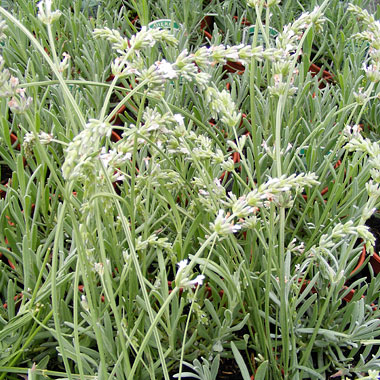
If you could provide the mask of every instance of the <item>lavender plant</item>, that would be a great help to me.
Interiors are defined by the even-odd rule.
[[[197,21],[176,19],[179,9],[159,9],[145,1],[132,4],[140,18],[140,26],[101,10],[89,21],[76,7],[42,0],[31,14],[21,7],[16,16],[0,8],[7,25],[0,76],[3,80],[1,154],[13,173],[1,187],[0,212],[1,271],[0,378],[39,377],[76,379],[117,378],[216,378],[225,361],[235,359],[242,376],[266,379],[322,379],[331,376],[375,376],[380,366],[376,349],[379,334],[377,303],[380,281],[368,264],[375,240],[364,222],[378,209],[378,143],[363,135],[358,125],[368,104],[377,101],[376,21],[354,4],[349,9],[364,23],[373,23],[372,35],[360,34],[372,43],[368,60],[361,70],[343,73],[337,84],[320,88],[318,77],[312,77],[305,66],[310,59],[298,59],[302,51],[324,27],[329,0],[287,22],[273,43],[269,36],[270,12],[282,6],[276,1],[225,2],[216,6],[238,11],[238,19],[247,15],[264,37],[265,46],[259,45],[256,31],[251,44],[226,45],[215,28],[212,42],[180,36],[169,30],[147,28],[151,15],[164,15],[189,27]],[[244,75],[224,75],[222,66],[228,61],[239,61],[245,68]],[[346,96],[345,81],[362,82],[365,74],[367,82],[351,96]],[[16,50],[23,59],[18,63],[12,50],[19,33],[29,48]],[[358,255],[365,245],[368,254],[363,265],[357,269]],[[128,111],[121,115],[117,126],[115,120],[124,105]],[[11,132],[16,132],[19,145],[11,140]],[[369,276],[357,272],[368,266]]]

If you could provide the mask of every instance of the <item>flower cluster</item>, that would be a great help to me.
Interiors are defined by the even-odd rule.
[[[148,84],[149,88],[153,94],[161,91],[167,79],[173,79],[178,77],[178,73],[175,69],[173,65],[165,60],[158,61],[146,69],[144,62],[140,55],[142,50],[153,47],[157,43],[165,43],[169,45],[177,45],[178,41],[168,30],[155,28],[149,29],[144,25],[140,31],[128,39],[122,36],[119,31],[107,28],[99,29],[95,29],[93,33],[95,37],[104,38],[111,42],[113,50],[116,50],[119,56],[115,59],[111,66],[113,75],[124,77],[130,75],[136,75],[140,82],[145,80]]]
[[[217,233],[216,234],[219,236],[224,236],[229,234],[233,234],[237,232],[241,229],[241,225],[237,224],[236,225],[232,222],[235,216],[234,214],[230,214],[224,215],[225,211],[222,209],[220,210],[219,210],[218,214],[214,222],[209,224],[212,231]]]
[[[4,31],[7,30],[8,26],[7,27],[6,21],[0,18],[0,41],[6,38]]]
[[[135,245],[135,247],[136,251],[140,251],[146,249],[150,246],[153,246],[161,248],[170,253],[173,251],[172,246],[172,244],[168,242],[168,238],[158,238],[156,234],[155,233],[151,235],[146,239],[144,241],[140,235],[136,240]]]
[[[37,4],[38,10],[38,17],[44,24],[49,25],[56,21],[60,18],[61,14],[60,10],[52,11],[52,0],[42,0]]]
[[[311,12],[305,12],[296,20],[291,24],[286,25],[276,39],[276,47],[280,55],[280,57],[273,66],[273,70],[274,85],[269,87],[269,90],[272,95],[278,96],[286,94],[290,96],[296,93],[297,88],[292,85],[295,77],[298,73],[297,69],[291,73],[291,62],[304,32],[309,26],[313,25],[318,30],[320,30],[325,20],[319,7],[317,7]],[[287,83],[287,79],[290,73],[292,76],[288,87]]]
[[[113,127],[110,124],[93,119],[90,119],[86,125],[84,130],[74,137],[73,141],[69,144],[65,161],[62,166],[62,172],[65,179],[70,180],[76,178],[80,178],[85,175],[83,169],[87,167],[93,167],[94,165],[93,155],[98,151],[100,140],[103,136],[110,136]]]
[[[68,53],[64,52],[62,54],[63,58],[61,62],[59,64],[58,70],[61,74],[62,73],[69,68],[69,64],[71,57]]]
[[[139,52],[144,49],[153,47],[157,42],[164,43],[171,45],[176,45],[178,42],[176,38],[166,29],[156,29],[158,28],[149,29],[144,25],[139,32],[132,36],[129,40],[121,35],[117,30],[112,30],[108,28],[99,29],[95,29],[93,33],[95,37],[105,38],[112,43],[112,48],[118,52],[121,57],[125,57],[129,60],[131,60],[133,54],[139,55]]]
[[[111,149],[108,151],[106,151],[105,147],[102,147],[101,152],[99,155],[99,158],[106,171],[107,175],[112,182],[124,180],[125,176],[119,172],[119,167],[124,165],[127,161],[131,159],[131,153],[124,154],[116,151],[115,149]],[[99,178],[103,178],[102,174]]]
[[[25,89],[21,88],[17,88],[15,92],[15,94],[8,103],[8,105],[10,109],[13,113],[23,113],[31,106],[32,102],[32,98],[27,96],[26,95]]]
[[[33,148],[37,140],[38,139],[42,145],[47,145],[52,141],[53,137],[53,135],[42,131],[37,136],[33,133],[27,132],[24,137],[23,141],[23,145],[24,151],[26,156],[31,156]]]
[[[261,7],[265,6],[266,7],[270,7],[276,5],[280,3],[280,0],[247,0],[247,5],[251,7]]]
[[[231,192],[228,193],[229,197],[229,202],[231,206],[232,212],[237,218],[246,218],[250,216],[258,211],[258,208],[256,207],[249,206],[247,202],[247,197],[244,195],[239,198],[235,197],[237,196]]]
[[[248,64],[252,57],[260,61],[264,58],[271,58],[269,53],[263,50],[262,46],[258,46],[254,48],[248,45],[241,44],[233,46],[223,45],[215,45],[208,47],[202,47],[196,51],[188,58],[192,58],[196,64],[198,66],[203,69],[210,65],[221,64],[225,64],[227,60],[234,61],[238,61],[244,64]]]
[[[220,118],[221,122],[231,128],[236,126],[240,121],[241,117],[241,113],[236,113],[236,106],[232,99],[231,94],[225,90],[221,92],[216,89],[212,87],[208,87],[205,93],[205,98],[213,118],[216,119]]]
[[[272,202],[279,203],[281,193],[286,193],[292,190],[298,192],[302,191],[303,187],[311,187],[319,184],[314,173],[302,173],[297,175],[293,174],[288,177],[284,175],[279,178],[270,178],[269,180],[247,194],[246,199],[248,206],[259,207],[266,206],[267,202]]]
[[[346,143],[345,148],[350,151],[359,151],[365,153],[369,155],[373,163],[377,166],[379,163],[377,162],[379,158],[380,154],[380,147],[378,142],[373,142],[367,138],[364,138],[361,133],[361,128],[357,125],[352,126],[346,126],[344,130],[344,134],[346,139]]]
[[[242,228],[246,229],[255,228],[258,222],[256,214],[260,207],[267,207],[272,201],[280,207],[289,207],[292,205],[291,198],[291,191],[300,192],[305,186],[314,186],[318,184],[314,173],[303,174],[296,175],[294,174],[288,177],[284,176],[277,178],[272,178],[247,194],[238,198],[231,192],[228,193],[229,198],[226,200],[221,199],[221,202],[231,209],[232,213],[225,214],[225,210],[220,209],[214,222],[210,224],[211,230],[219,236],[224,236],[235,233]],[[236,218],[239,220],[236,224],[234,220]]]
[[[188,260],[186,259],[181,261],[177,264],[178,266],[178,270],[175,279],[176,286],[180,288],[186,289],[190,289],[195,286],[200,285],[202,285],[205,278],[205,276],[203,275],[198,275],[195,279],[191,280],[189,280],[189,275],[188,273],[189,269],[188,264]]]
[[[362,219],[367,220],[374,212],[377,201],[380,197],[380,147],[378,142],[374,142],[362,136],[360,126],[354,125],[353,127],[347,126],[344,130],[344,134],[346,142],[345,149],[352,151],[356,151],[366,153],[369,157],[369,164],[371,167],[370,172],[371,178],[366,185],[366,189],[369,196],[367,203],[362,212]]]
[[[298,70],[294,70],[290,81],[290,85],[288,87],[286,81],[287,80],[287,76],[280,72],[276,72],[276,66],[288,67],[287,63],[284,65],[274,65],[274,70],[275,74],[273,76],[274,81],[274,85],[272,86],[268,86],[268,89],[271,95],[275,96],[279,96],[283,95],[292,96],[297,92],[297,87],[293,86],[295,75],[298,74]]]
[[[380,371],[376,370],[368,370],[368,378],[374,380],[378,380],[380,375]]]
[[[148,139],[152,142],[157,144],[159,147],[170,138],[170,136],[181,131],[185,131],[183,119],[182,115],[178,114],[173,114],[169,112],[161,113],[155,108],[146,107],[142,116],[142,122],[137,126],[131,124],[129,129],[123,133],[121,141],[117,144],[116,148],[118,152],[127,153],[132,153],[135,141],[135,134],[139,135],[136,140],[138,149],[144,146],[144,145]]]
[[[363,40],[368,42],[370,46],[369,50],[369,54],[370,58],[369,65],[363,64],[363,68],[369,81],[377,83],[380,79],[380,22],[375,20],[374,16],[369,14],[367,10],[364,10],[357,6],[349,3],[348,10],[354,14],[360,23],[365,26],[366,30],[360,33],[355,34],[354,37],[358,39]]]
[[[224,186],[222,186],[220,179],[216,178],[214,180],[207,178],[193,177],[192,184],[198,192],[199,196],[198,200],[202,205],[206,211],[214,213],[219,209],[218,203],[223,201],[226,197],[226,190]]]
[[[264,49],[260,46],[254,48],[243,44],[235,46],[216,45],[209,47],[202,47],[190,54],[187,49],[183,50],[172,63],[165,60],[158,61],[149,67],[145,67],[145,63],[140,54],[143,49],[152,47],[158,42],[162,42],[171,45],[176,45],[178,42],[174,36],[166,29],[149,29],[142,27],[141,31],[134,35],[129,39],[122,36],[119,31],[106,28],[94,30],[94,36],[104,38],[111,42],[113,48],[119,55],[114,61],[111,66],[113,74],[122,77],[130,75],[135,75],[138,79],[140,83],[145,80],[148,84],[151,94],[157,94],[163,90],[163,87],[167,80],[181,79],[194,82],[202,89],[206,88],[211,78],[210,74],[203,71],[211,65],[220,64],[225,64],[227,60],[238,61],[244,64],[248,64],[252,58],[257,60],[268,59],[272,60],[281,57],[277,49]]]
[[[342,271],[338,272],[339,265],[336,257],[333,252],[333,249],[340,245],[342,240],[351,235],[363,239],[368,251],[373,252],[373,248],[375,243],[375,238],[369,230],[369,227],[361,224],[355,227],[353,221],[348,221],[346,224],[338,223],[329,234],[323,234],[320,239],[318,245],[312,246],[309,252],[309,256],[316,256],[320,264],[319,266],[321,273],[333,283],[338,283],[344,274]]]
[[[147,187],[151,187],[153,188],[158,187],[163,184],[168,191],[177,190],[183,187],[185,183],[184,180],[178,172],[174,170],[167,168],[162,167],[161,163],[157,162],[152,158],[148,158],[144,160],[144,164],[142,168],[140,168],[139,172],[136,178],[136,194],[138,194],[142,191]]]
[[[340,240],[348,235],[358,235],[359,237],[364,239],[366,243],[370,243],[371,246],[373,246],[375,242],[374,237],[369,231],[369,227],[364,225],[354,226],[351,220],[344,224],[339,223],[335,226],[329,236],[331,236],[331,239],[326,235],[322,235],[320,241],[321,245],[327,248],[332,247],[333,243],[329,240]]]
[[[287,248],[287,251],[292,253],[293,254],[298,255],[302,255],[304,252],[305,248],[305,244],[304,242],[300,242],[300,244],[296,245],[297,241],[297,240],[295,237],[289,244]],[[299,266],[298,269],[300,269],[300,265],[297,266]]]
[[[347,126],[344,130],[344,134],[346,139],[346,144],[344,148],[350,151],[359,151],[368,154],[370,158],[369,162],[372,167],[371,172],[371,177],[378,183],[380,183],[380,147],[378,142],[373,142],[367,138],[364,138],[360,132],[361,130],[360,126],[355,125],[352,127]]]
[[[25,89],[19,87],[19,79],[15,77],[11,76],[9,70],[5,68],[5,62],[2,56],[0,56],[0,98],[7,98],[11,97],[8,103],[9,107],[13,113],[20,113],[24,112],[29,108],[32,103],[32,98],[27,96],[26,95]]]

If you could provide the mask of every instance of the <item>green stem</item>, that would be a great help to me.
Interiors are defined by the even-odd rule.
[[[74,280],[73,311],[73,315],[74,337],[74,347],[77,360],[76,359],[81,380],[84,380],[84,376],[83,365],[81,358],[81,354],[80,349],[81,345],[79,335],[79,320],[78,316],[79,312],[79,301],[78,297],[79,293],[78,289],[79,285],[80,271],[80,265],[79,260],[77,260]]]
[[[263,25],[261,19],[262,9],[263,5],[261,3],[259,8],[259,6],[257,6],[255,7],[257,16],[256,20],[259,25],[262,35],[265,41],[266,46],[269,47],[270,47],[270,43],[269,38]],[[266,25],[266,27],[269,31],[269,25]],[[269,8],[267,6],[267,13]],[[256,33],[256,30],[255,31]]]
[[[282,117],[284,105],[286,101],[286,94],[280,96],[277,106],[276,115],[275,138],[275,152],[276,170],[276,174],[278,178],[281,177],[282,173],[281,149],[281,143],[282,121]]]
[[[135,192],[136,170],[136,163],[138,151],[137,137],[137,133],[135,133],[134,138],[134,142],[132,158],[131,184],[130,187],[130,201],[133,206],[135,203]],[[146,91],[141,100],[136,122],[136,126],[138,129],[142,119],[143,110],[146,98]],[[131,220],[131,233],[133,237],[135,234],[135,209],[132,211],[130,216]]]
[[[181,380],[182,376],[182,370],[185,351],[186,341],[186,339],[183,339],[183,341],[181,351],[180,361],[178,373],[179,375],[178,379]],[[186,337],[190,322],[190,320],[193,308],[194,301],[191,304],[190,310],[186,321],[185,329],[183,335],[185,337]],[[208,263],[216,241],[216,239],[213,239],[209,254],[206,260],[206,263]],[[197,287],[194,294],[194,299],[195,301],[199,288],[200,287]],[[202,273],[203,275],[206,269],[206,264],[203,269]]]
[[[174,297],[180,289],[177,285],[169,295],[151,323],[151,325],[146,333],[144,340],[141,344],[133,366],[128,378],[132,380],[138,364],[144,352],[145,347],[148,343],[153,331],[160,320],[162,315],[165,311]],[[193,256],[189,264],[186,268],[186,272],[182,273],[185,278],[188,274],[196,264],[196,259],[200,257],[206,247],[216,238],[216,234],[214,233],[209,236],[209,237],[202,245],[199,249],[197,253]]]
[[[103,120],[105,116],[112,93],[116,85],[117,81],[119,77],[116,75],[115,75],[109,88],[104,101],[100,116],[99,115],[99,120]],[[115,108],[118,109],[118,107]]]
[[[270,333],[271,326],[270,319],[271,315],[270,296],[271,288],[272,266],[273,257],[274,249],[274,239],[269,239],[267,252],[268,253],[265,257],[266,264],[265,273],[265,300],[264,304],[265,318],[265,331],[266,335],[261,339],[266,343],[266,347],[268,354],[268,358],[270,358],[271,362],[275,363],[275,368],[277,368],[276,362],[273,353],[273,347]],[[270,215],[269,232],[269,236],[273,236],[274,232],[275,207],[272,203],[270,206]]]
[[[143,87],[144,87],[147,82],[148,84],[149,79],[146,79],[140,83],[132,90],[117,104],[113,110],[107,117],[105,120],[106,122],[110,122],[112,119],[118,112],[121,106],[127,103],[130,98],[135,94]]]
[[[131,234],[131,230],[125,217],[121,217],[122,228],[126,236],[126,241],[128,245],[140,287],[147,310],[151,324],[141,345],[131,370],[128,374],[128,379],[131,380],[134,378],[134,374],[141,359],[144,350],[149,340],[152,333],[154,332],[156,343],[159,347],[160,343],[156,327],[159,320],[166,307],[170,302],[176,291],[173,291],[165,302],[163,306],[154,318],[154,316],[146,286],[139,260],[139,258],[135,250],[135,237]],[[115,190],[109,177],[105,171],[105,169],[102,164],[102,168],[108,188],[111,193],[115,194]],[[124,214],[119,202],[116,197],[114,200],[117,212],[121,216]],[[164,375],[166,379],[169,379],[165,362],[163,362]],[[209,239],[204,243],[209,243]],[[210,236],[214,237],[216,236],[212,235]]]
[[[98,241],[100,254],[104,270],[104,278],[101,278],[105,294],[107,299],[111,306],[112,312],[114,316],[116,324],[117,331],[121,332],[123,331],[122,326],[120,315],[118,311],[119,309],[116,304],[115,297],[112,287],[112,280],[109,268],[107,266],[107,258],[104,243],[105,240],[103,236],[103,227],[100,215],[99,202],[96,202],[95,206],[96,210],[95,216],[98,236]],[[124,356],[125,364],[126,362],[128,373],[130,370],[130,366],[129,355],[125,338],[123,333],[121,333],[117,336],[119,336],[122,349]]]
[[[55,46],[54,40],[52,32],[51,24],[48,24],[47,26],[49,43],[51,48],[51,51],[53,56],[53,60],[58,70],[59,66],[59,62],[56,51]]]
[[[67,204],[65,200],[58,211],[59,213],[58,215],[57,226],[55,234],[53,251],[52,256],[51,280],[52,294],[52,306],[54,321],[56,332],[55,338],[57,339],[67,374],[69,380],[72,380],[72,377],[69,364],[64,341],[62,336],[61,329],[60,313],[59,310],[60,309],[57,285],[57,273],[59,249],[61,246],[60,241],[62,240],[64,220],[66,215],[66,210]]]
[[[76,84],[74,85],[91,86],[95,86],[108,88],[111,87],[111,84],[100,82],[81,80],[64,80],[64,82],[68,85],[72,84],[70,85]],[[20,88],[37,87],[48,86],[58,84],[61,82],[58,80],[50,80],[48,81],[39,81],[35,82],[23,83],[18,86]],[[114,86],[113,89],[115,90],[126,91],[125,87],[119,86]]]
[[[283,358],[282,362],[284,367],[285,378],[288,378],[289,352],[289,332],[288,299],[286,293],[286,283],[289,279],[285,278],[285,248],[284,250],[285,242],[285,208],[281,206],[280,211],[279,241],[279,251],[280,271],[279,275],[280,287],[280,301],[281,305],[280,312],[281,338],[282,336],[282,352],[281,354]]]
[[[250,93],[250,105],[251,125],[251,129],[253,145],[253,153],[255,165],[256,177],[257,185],[260,186],[262,182],[261,175],[260,160],[260,156],[258,146],[259,146],[258,139],[257,127],[255,119],[256,112],[255,101],[255,78],[256,64],[257,66],[256,60],[252,56],[250,66],[250,77],[249,75],[250,83],[249,89]],[[256,24],[252,44],[252,49],[256,48],[258,34],[258,30],[257,26],[258,20],[261,16],[261,13],[256,15]]]
[[[88,274],[92,272],[92,267],[88,263],[85,246],[80,232],[78,226],[78,222],[73,223],[74,236],[78,254],[79,268],[79,273],[81,273],[89,309],[88,315],[89,314],[91,321],[91,325],[95,334],[97,345],[97,349],[99,353],[100,361],[103,372],[102,375],[105,379],[107,369],[105,357],[105,351],[103,343],[103,337],[98,325],[99,323],[98,308],[94,303],[94,297],[97,293],[96,286],[93,282]],[[78,218],[71,207],[69,211],[71,219],[76,222]],[[78,292],[78,287],[73,291]]]
[[[32,294],[32,296],[29,302],[29,311],[32,308],[38,292],[44,271],[45,271],[45,268],[50,257],[51,248],[49,247],[46,252],[45,257],[40,270],[39,275],[36,282],[34,286],[34,290]]]

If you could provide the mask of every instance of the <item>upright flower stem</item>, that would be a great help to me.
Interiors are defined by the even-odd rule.
[[[53,25],[49,24],[47,26],[48,36],[51,53],[53,57],[53,61],[59,73],[59,60],[57,56],[55,45],[55,42],[53,36],[52,30],[52,26]],[[65,91],[63,91],[63,95],[65,100],[66,106],[68,111],[65,113],[67,114],[70,121],[70,123],[74,131],[76,130],[75,122],[73,114],[70,109],[70,101]]]
[[[289,369],[289,332],[290,334],[289,326],[290,322],[288,312],[288,302],[286,292],[286,283],[287,281],[285,271],[285,207],[280,207],[279,213],[278,248],[279,270],[280,296],[280,301],[282,306],[280,312],[280,319],[282,347],[282,362],[285,378],[289,378],[288,367]],[[310,24],[305,31],[298,45],[294,58],[290,67],[284,94],[281,94],[277,103],[275,130],[275,171],[277,177],[282,177],[283,171],[281,157],[282,143],[282,118],[288,95],[293,72],[295,67],[304,42],[312,26]],[[320,13],[325,8],[329,0],[325,0],[320,9]]]
[[[106,377],[106,369],[107,369],[105,357],[105,352],[102,334],[99,328],[98,321],[99,318],[98,313],[97,301],[95,300],[95,296],[97,293],[96,286],[88,274],[91,273],[92,268],[89,265],[84,242],[79,228],[79,223],[75,222],[73,225],[74,234],[78,253],[78,262],[79,272],[81,273],[89,309],[88,313],[90,318],[91,324],[95,334],[97,343],[97,347],[99,354],[102,371],[102,375]],[[72,207],[69,207],[69,213],[72,221],[77,221],[77,216]],[[80,351],[80,347],[75,347],[76,352]],[[74,336],[74,345],[77,341]],[[72,186],[69,182],[68,187]],[[76,288],[74,291],[78,291]],[[82,360],[79,357],[78,360]]]
[[[135,273],[142,292],[144,301],[146,305],[147,311],[151,324],[141,345],[136,357],[131,370],[128,374],[128,380],[132,380],[139,364],[144,349],[150,338],[152,333],[153,333],[159,352],[163,373],[165,380],[169,380],[170,379],[168,371],[157,328],[157,324],[159,321],[163,312],[165,311],[166,307],[174,296],[177,291],[173,291],[163,305],[158,313],[154,316],[150,301],[141,267],[137,253],[135,249],[135,236],[127,222],[125,217],[121,217],[121,222],[122,228],[126,236],[126,239],[135,269]],[[105,170],[104,166],[101,165],[108,189],[112,194],[116,195],[111,181]],[[113,199],[115,203],[116,209],[120,216],[125,215],[116,196]],[[143,97],[141,108],[143,106],[145,99]],[[216,237],[213,234],[212,237]],[[130,201],[133,205],[132,200]]]
[[[120,76],[117,74],[115,74],[111,84],[107,92],[102,109],[101,108],[101,113],[99,117],[99,120],[103,120],[105,117],[106,112],[108,108],[109,102],[113,91]],[[121,102],[125,101],[125,102],[132,96],[130,93],[127,99],[125,98],[115,107],[114,111],[115,113],[110,113],[112,114],[108,116],[107,120],[112,120],[112,118],[115,114],[118,110],[124,103]],[[131,54],[134,53],[134,49],[132,47],[123,58],[126,62],[127,61]],[[135,92],[139,90],[144,84],[145,86],[146,81],[143,81],[142,83],[135,88]]]
[[[279,98],[277,105],[276,114],[275,138],[275,150],[276,172],[276,176],[281,178],[282,174],[281,150],[282,128],[282,118],[283,110],[286,100],[286,95],[281,95]]]
[[[80,305],[79,298],[79,291],[77,291],[79,286],[80,270],[80,265],[79,260],[77,260],[74,281],[74,290],[75,288],[73,299],[73,308],[74,340],[74,345],[75,353],[77,357],[78,361],[78,368],[81,379],[82,380],[84,379],[84,373],[83,364],[80,359],[81,355],[80,348],[79,325],[79,309]]]
[[[265,276],[265,299],[264,303],[265,317],[265,329],[268,355],[270,362],[274,364],[273,372],[279,372],[275,356],[273,350],[273,344],[270,338],[271,334],[271,323],[270,321],[271,315],[270,294],[272,286],[271,284],[272,276],[272,264],[274,259],[275,249],[275,241],[271,238],[268,243],[268,254],[265,258],[267,264]],[[275,232],[275,207],[273,203],[270,205],[269,222],[269,236],[274,236]]]
[[[103,230],[99,207],[99,202],[96,202],[96,212],[95,216],[97,228],[98,235],[99,249],[102,262],[104,269],[104,278],[102,282],[107,299],[111,306],[112,313],[113,313],[118,331],[123,331],[122,326],[121,317],[119,313],[119,309],[116,304],[114,291],[113,293],[111,274],[107,265],[107,259],[105,247],[102,229]],[[124,360],[127,368],[129,372],[131,367],[128,354],[127,346],[124,334],[119,334],[120,343],[123,348]]]
[[[99,120],[103,120],[105,117],[106,111],[107,111],[111,95],[116,85],[117,81],[120,78],[116,75],[115,75],[109,88],[106,95],[103,106],[100,113]],[[115,107],[117,111],[118,108],[119,107]]]
[[[47,27],[49,43],[51,49],[52,57],[53,55],[53,60],[58,70],[59,64],[59,62],[56,51],[55,46],[52,30],[52,28],[51,24],[48,24]]]
[[[269,7],[266,8],[266,20],[267,24],[265,25],[265,29],[264,27],[261,20],[262,9],[263,5],[261,3],[260,6],[256,6],[255,8],[257,16],[256,21],[256,28],[258,23],[259,26],[266,45],[266,46],[270,46],[269,35],[270,34],[266,32],[269,30],[268,18],[268,15]],[[255,31],[256,33],[256,29],[255,27]]]
[[[258,147],[258,139],[257,126],[255,120],[256,109],[255,106],[255,82],[256,60],[252,56],[250,66],[250,74],[249,78],[250,82],[249,90],[250,98],[250,103],[251,125],[251,129],[253,144],[253,153],[255,165],[255,168],[257,185],[260,186],[262,182],[261,176],[260,159],[260,155]],[[258,33],[258,21],[261,16],[261,7],[259,10],[260,12],[256,14],[256,21],[254,34],[252,44],[252,49],[256,48]]]
[[[123,105],[127,103],[128,100],[147,84],[149,80],[145,79],[140,83],[123,98],[115,107],[111,112],[105,119],[105,122],[110,122],[113,118],[118,112],[119,108]],[[112,89],[112,84],[109,89],[108,93],[106,97],[106,102],[108,102],[111,95],[112,91],[115,87],[115,85]],[[102,119],[99,120],[103,120],[104,116],[104,114]],[[103,113],[102,111],[101,115],[101,117]],[[145,95],[146,97],[146,92]]]
[[[62,205],[58,210],[58,218],[54,241],[54,244],[52,258],[51,277],[52,301],[52,305],[53,315],[56,332],[56,338],[58,342],[60,350],[67,374],[69,380],[72,380],[72,376],[64,342],[61,329],[61,323],[59,309],[60,309],[59,302],[60,302],[58,294],[57,281],[57,273],[58,263],[59,247],[61,246],[60,241],[62,240],[64,219],[65,220],[67,204],[65,200]]]
[[[182,344],[181,351],[180,363],[178,371],[179,376],[178,377],[179,380],[183,379],[182,378],[182,374],[183,362],[185,353],[186,339],[184,339]],[[194,302],[194,300],[191,304],[190,309],[186,322],[184,333],[184,337],[186,337],[188,329],[189,329],[190,319],[192,314]],[[215,237],[210,248],[209,254],[206,260],[208,262],[213,251],[215,243],[216,243],[216,239]],[[195,300],[199,288],[198,286],[195,291],[194,298]],[[203,275],[206,268],[207,267],[205,267],[202,273]]]
[[[285,207],[280,207],[279,229],[278,230],[279,235],[278,246],[279,273],[280,291],[280,301],[282,306],[280,312],[280,319],[282,343],[282,353],[281,353],[284,372],[286,377],[288,376],[289,354],[289,344],[288,340],[289,336],[288,315],[286,291],[285,264]],[[277,104],[276,117],[275,142],[275,161],[276,166],[275,168],[277,178],[282,176],[281,148],[282,116],[287,96],[286,94],[280,96]],[[271,207],[271,217],[273,218],[274,209]]]
[[[135,203],[135,190],[136,172],[135,167],[136,169],[136,163],[138,151],[137,150],[138,146],[137,141],[137,132],[134,137],[134,144],[132,157],[132,161],[131,184],[130,192],[131,198],[131,204],[134,205]],[[145,91],[144,94],[141,100],[136,122],[136,128],[138,128],[141,122],[146,98],[147,96]],[[134,210],[132,210],[131,217],[131,231],[133,237],[135,233],[135,217]]]

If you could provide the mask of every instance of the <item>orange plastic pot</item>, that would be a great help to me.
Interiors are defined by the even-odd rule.
[[[18,138],[14,133],[10,133],[10,137],[12,145],[16,143],[18,143],[16,147],[16,149],[18,149],[19,151],[20,147],[20,144],[18,142]]]
[[[375,274],[376,274],[380,273],[380,256],[376,253],[374,253],[372,257],[370,259],[370,263],[373,269]]]
[[[245,70],[245,66],[241,63],[237,61],[236,62],[232,61],[227,61],[225,65],[223,66],[223,70],[224,70],[230,73],[236,73],[240,75],[242,75],[243,74]]]
[[[17,142],[16,149],[18,150],[22,149],[21,148],[18,137],[17,136],[17,135],[11,132],[10,134],[10,138],[12,145],[16,144]],[[23,159],[23,165],[26,166],[26,160],[24,156]]]
[[[333,83],[334,81],[334,79],[333,74],[325,70],[323,70],[321,80],[319,84],[319,88],[321,89],[325,87],[326,87],[326,83]],[[313,63],[312,62],[309,68],[309,71],[313,77],[317,75],[321,72],[322,69],[320,67]]]
[[[247,20],[249,19],[243,18],[241,21],[241,25],[244,26],[249,26],[252,24]],[[233,16],[233,20],[237,22],[238,22],[238,16]]]
[[[121,140],[121,137],[116,131],[112,130],[111,135],[111,141],[116,143],[117,142]]]
[[[380,257],[375,251],[374,254],[371,256],[369,261],[371,266],[373,270],[376,275],[380,273]]]
[[[210,32],[214,19],[214,17],[209,15],[203,18],[200,25],[200,29],[201,31],[207,39],[211,40],[212,38],[212,36]]]

